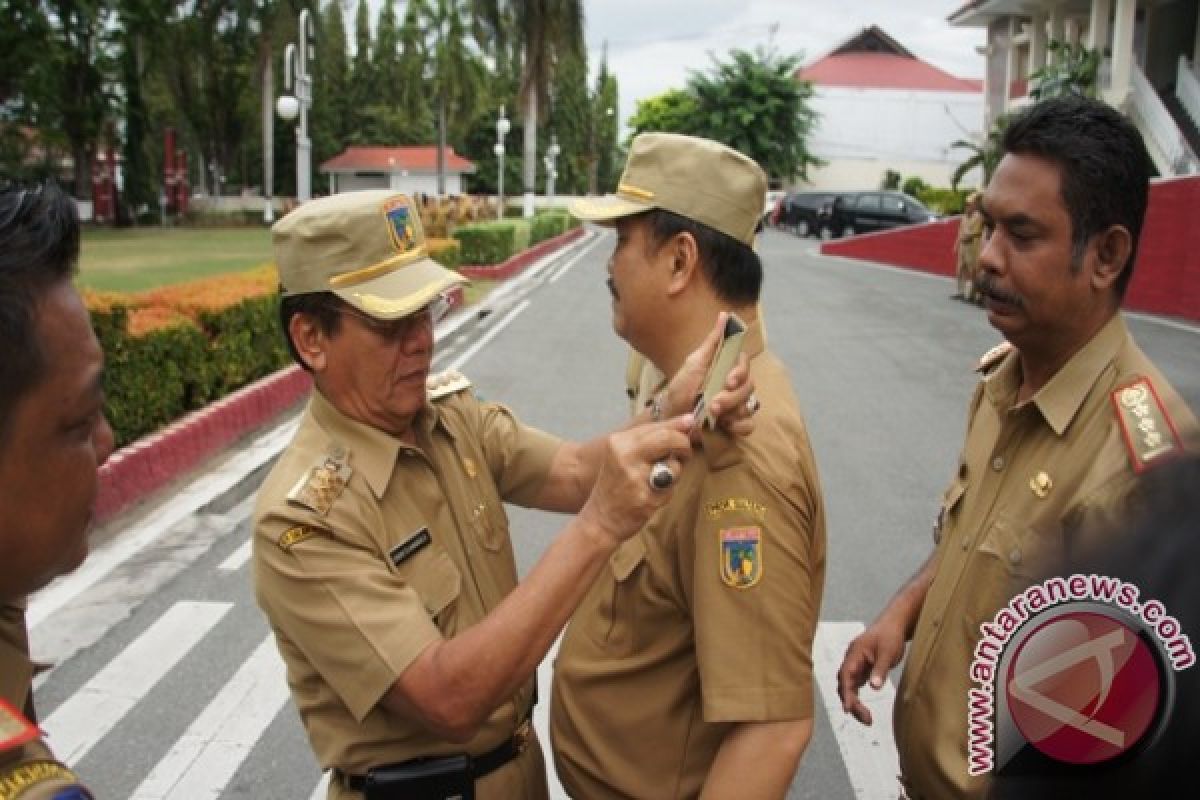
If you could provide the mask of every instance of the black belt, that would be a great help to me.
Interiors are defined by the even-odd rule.
[[[479,756],[468,756],[469,768],[473,779],[478,780],[505,765],[526,750],[533,735],[531,719],[527,717],[517,728],[514,734],[495,748]],[[366,786],[366,776],[347,774],[335,768],[334,773],[341,781],[345,787],[353,791],[362,792]]]

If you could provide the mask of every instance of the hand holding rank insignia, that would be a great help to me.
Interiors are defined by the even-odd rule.
[[[345,488],[353,472],[353,468],[347,463],[349,455],[341,445],[335,444],[321,461],[297,482],[289,492],[287,496],[288,501],[307,508],[323,516],[327,515],[335,502]]]

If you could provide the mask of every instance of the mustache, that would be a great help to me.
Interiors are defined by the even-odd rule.
[[[1019,295],[999,289],[995,284],[995,279],[993,275],[985,273],[976,278],[975,282],[977,291],[986,298],[990,298],[998,302],[1020,308],[1025,304]]]

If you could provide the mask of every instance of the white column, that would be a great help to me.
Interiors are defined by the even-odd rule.
[[[1065,40],[1065,24],[1064,11],[1061,5],[1055,5],[1051,10],[1049,17],[1049,31],[1048,35],[1050,40],[1061,42]]]
[[[1112,50],[1112,75],[1111,88],[1107,99],[1110,104],[1119,108],[1123,107],[1130,90],[1132,69],[1134,61],[1133,47],[1137,5],[1137,0],[1117,0],[1116,13],[1114,19]]]
[[[1036,13],[1031,16],[1030,31],[1030,53],[1029,72],[1032,74],[1046,65],[1046,44],[1047,40],[1046,29],[1046,14]]]
[[[1088,48],[1093,49],[1098,49],[1102,51],[1109,45],[1109,19],[1112,8],[1112,0],[1092,0],[1089,27]]]
[[[1006,109],[1012,101],[1013,83],[1020,77],[1019,72],[1019,46],[1016,40],[1019,33],[1019,18],[1014,16],[1009,18],[1009,27],[1007,39],[1007,54],[1005,72],[1004,94],[1006,102]]]
[[[1064,38],[1070,45],[1074,46],[1079,43],[1081,36],[1081,20],[1073,17],[1064,20]]]

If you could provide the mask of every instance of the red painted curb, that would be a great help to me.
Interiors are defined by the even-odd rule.
[[[97,523],[103,522],[130,508],[138,501],[169,483],[251,431],[265,424],[301,400],[311,387],[311,377],[299,367],[293,365],[253,383],[202,409],[190,413],[159,431],[130,444],[113,454],[99,470],[99,486],[94,515]]]
[[[584,228],[580,226],[561,234],[543,241],[515,255],[498,265],[482,266],[462,266],[457,270],[467,278],[485,280],[505,280],[518,273],[542,256],[576,240],[584,234]]]

